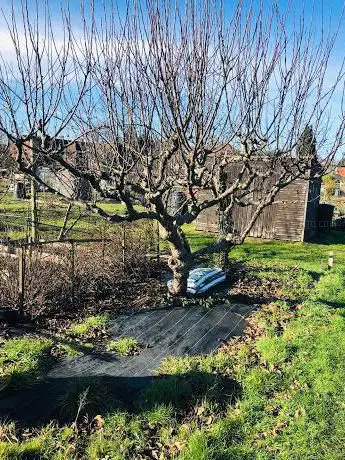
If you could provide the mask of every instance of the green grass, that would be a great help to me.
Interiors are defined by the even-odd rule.
[[[259,313],[257,319],[266,324],[259,340],[250,344],[244,344],[229,351],[229,372],[241,385],[242,395],[235,406],[229,405],[225,415],[208,429],[196,429],[188,440],[181,458],[193,460],[240,459],[254,458],[267,459],[339,459],[343,458],[342,447],[345,424],[345,393],[342,388],[345,377],[345,319],[344,310],[331,310],[321,303],[308,301],[286,321],[288,312],[285,305],[272,311]],[[179,358],[177,367],[170,358],[170,363],[163,364],[164,372],[178,373],[190,368],[191,362],[190,358]],[[193,360],[199,370],[209,366],[209,357]],[[278,326],[285,321],[284,329],[278,335],[273,325]],[[227,368],[220,366],[217,371],[223,373]],[[269,312],[270,318],[264,318]]]
[[[59,233],[59,228],[62,227],[67,207],[67,203],[53,195],[49,193],[38,193],[39,220],[42,224],[39,231],[40,237],[46,239],[53,239],[57,237]],[[8,192],[0,202],[0,213],[13,215],[17,217],[2,217],[3,223],[7,225],[10,230],[6,231],[0,231],[0,235],[6,236],[15,239],[25,238],[26,232],[26,220],[30,215],[30,199],[18,200],[14,198],[12,193]],[[89,215],[82,217],[74,227],[70,236],[81,238],[86,238],[88,234],[93,237],[100,237],[105,228],[110,226],[100,217],[92,213]],[[183,229],[190,240],[193,251],[203,247],[207,244],[215,241],[214,235],[195,231],[195,223],[184,225]],[[121,203],[99,203],[99,206],[107,212],[113,214],[117,213],[121,214],[125,214],[125,206]],[[77,206],[73,206],[68,221],[67,227],[72,224],[82,211]],[[162,241],[161,245],[163,249],[169,248],[166,243]],[[140,205],[135,205],[134,208],[139,211],[143,209]]]
[[[315,291],[311,294],[311,298],[315,300],[323,303],[332,307],[345,307],[345,267],[339,267],[326,273],[320,280],[316,287]]]
[[[104,314],[105,315],[90,316],[81,321],[79,321],[70,325],[66,332],[68,334],[79,336],[87,336],[91,334],[95,329],[100,328],[104,328],[107,326],[109,319],[108,315]]]
[[[156,405],[152,410],[148,411],[145,415],[147,422],[150,427],[160,426],[164,426],[173,424],[174,422],[175,413],[173,407],[170,405],[166,405]]]
[[[114,395],[102,381],[102,377],[81,377],[83,376],[69,380],[64,387],[64,393],[60,396],[58,408],[60,413],[63,417],[76,421],[76,418],[88,414],[93,417],[100,412],[102,412],[114,406]]]
[[[43,376],[52,364],[52,358],[49,353],[52,345],[51,340],[33,337],[23,337],[8,340],[0,347],[0,380],[3,387],[11,386],[16,388],[28,386],[34,383]]]
[[[216,242],[216,236],[211,233],[200,232],[195,230],[195,222],[190,224],[185,224],[182,228],[188,239],[190,243],[192,251],[195,251],[215,242]]]
[[[30,216],[30,199],[20,200],[13,197],[13,193],[7,192],[0,202],[0,212],[2,223],[7,229],[0,230],[0,236],[5,236],[14,239],[26,238],[27,230],[27,220]],[[64,200],[57,197],[49,193],[38,193],[38,208],[39,234],[40,238],[47,239],[56,239],[63,224],[68,203]],[[79,218],[69,235],[75,238],[93,238],[100,237],[104,232],[114,228],[115,226],[108,223],[96,214],[90,213],[84,215],[79,219],[80,214],[86,211],[76,206],[72,206],[67,223],[67,228],[72,225],[77,218]],[[120,203],[109,203],[105,202],[99,204],[101,208],[111,214],[119,213],[124,215],[125,211],[125,206]],[[138,210],[143,209],[139,206],[133,206]],[[3,188],[0,183],[0,195]]]
[[[241,261],[252,264],[257,262],[272,266],[278,263],[283,264],[288,267],[296,266],[314,273],[321,273],[326,266],[329,252],[333,250],[336,264],[343,264],[345,260],[345,235],[341,232],[334,232],[321,236],[313,243],[288,243],[252,240],[248,240],[242,245],[233,249],[230,253],[230,257],[237,261]],[[56,238],[62,225],[67,207],[67,203],[48,193],[39,193],[39,220],[47,225],[52,225],[59,228],[52,228],[44,225],[40,230],[40,236],[46,239]],[[75,237],[82,238],[87,236],[100,237],[109,226],[104,220],[96,215],[91,214],[80,219],[74,228],[71,235]],[[29,216],[30,200],[16,200],[10,192],[0,201],[0,212],[11,214],[24,218]],[[216,235],[195,231],[195,223],[183,225],[183,229],[191,245],[193,251],[201,248],[216,241]],[[19,228],[13,228],[7,232],[0,232],[3,236],[9,236],[16,239],[25,236],[25,221],[21,219]],[[125,209],[122,203],[101,203],[100,206],[109,213],[124,213]],[[80,215],[80,209],[74,205],[67,225],[70,225]],[[6,218],[9,227],[19,223],[18,219]],[[168,245],[164,242],[160,242],[162,249],[167,249]],[[143,208],[139,206],[135,207],[139,210]]]
[[[327,267],[328,257],[331,250],[334,254],[335,265],[343,265],[345,262],[345,232],[334,232],[320,236],[315,242],[307,243],[292,243],[272,241],[252,240],[246,240],[244,244],[233,249],[230,253],[230,257],[237,261],[245,263],[255,263],[268,265],[273,267],[277,264],[282,264],[286,267],[292,267],[296,266],[314,273],[321,273]]]
[[[339,269],[323,273],[309,297],[299,307],[280,301],[266,306],[254,314],[252,321],[258,336],[249,335],[246,340],[235,339],[217,352],[202,356],[171,357],[164,360],[159,370],[162,377],[157,379],[133,402],[134,407],[131,412],[110,406],[104,408],[105,402],[114,403],[114,396],[107,396],[105,384],[93,381],[78,383],[75,389],[67,389],[63,405],[64,411],[70,411],[72,417],[76,413],[80,394],[88,387],[85,414],[103,414],[97,422],[100,426],[90,431],[69,432],[69,427],[47,427],[40,430],[28,441],[19,442],[14,439],[0,442],[1,458],[21,458],[18,452],[28,454],[32,445],[37,458],[62,458],[56,455],[69,455],[68,446],[73,445],[75,455],[92,460],[102,458],[121,459],[146,457],[187,460],[278,459],[343,459],[343,434],[345,430],[345,392],[343,388],[345,379],[345,308],[340,306],[345,272]],[[337,308],[329,308],[331,303],[337,304]]]
[[[315,283],[327,270],[328,257],[330,252],[334,253],[335,271],[345,265],[345,234],[335,231],[330,233],[319,236],[315,242],[307,243],[293,243],[256,240],[247,240],[243,245],[233,248],[230,252],[230,260],[246,267],[245,277],[251,281],[244,282],[245,291],[253,285],[256,288],[249,292],[249,297],[255,294],[265,301],[280,300],[285,300],[289,302],[301,302],[308,297],[314,288]]]
[[[63,224],[68,203],[49,193],[38,193],[38,208],[39,234],[41,238],[48,239],[56,239]],[[30,199],[21,200],[15,199],[12,193],[8,192],[0,201],[0,209],[2,224],[9,229],[0,231],[1,235],[17,239],[25,237],[27,232],[27,226],[26,221],[30,216]],[[70,236],[81,238],[94,237],[99,237],[105,229],[103,228],[107,223],[101,217],[91,213],[80,218],[73,228]],[[70,212],[67,223],[67,228],[85,211],[74,205]],[[109,212],[121,212],[125,208],[120,204],[105,203],[101,205]]]
[[[62,343],[60,342],[55,345],[55,349],[54,350],[56,355],[61,356],[65,356],[69,358],[74,358],[80,356],[85,352],[92,350],[94,347],[92,343],[78,343],[77,345],[72,343]]]
[[[125,458],[126,453],[134,454],[139,451],[144,449],[146,444],[147,439],[144,433],[144,421],[138,418],[135,418],[124,412],[114,412],[106,417],[104,428],[102,431],[91,436],[88,444],[86,457],[90,460],[97,460],[101,458],[108,458],[116,460]],[[135,458],[135,455],[126,457],[129,458]]]
[[[4,423],[0,425],[1,440],[0,438],[0,458],[3,460],[19,460],[30,459],[53,460],[75,460],[74,444],[75,436],[74,430],[70,427],[65,427],[62,429],[58,429],[52,425],[43,428],[36,434],[34,433],[26,438],[23,442],[16,441],[16,428],[14,424],[6,424]]]
[[[142,347],[142,344],[138,342],[135,338],[131,337],[124,337],[120,339],[115,341],[110,341],[107,346],[107,351],[112,351],[121,355],[126,356],[132,355],[138,353]]]
[[[256,290],[261,290],[277,300],[259,309],[252,319],[252,333],[243,341],[236,339],[212,354],[197,356],[170,357],[163,361],[158,371],[159,377],[131,403],[131,408],[127,410],[116,401],[116,395],[107,393],[104,381],[76,381],[68,388],[61,404],[64,411],[75,417],[81,394],[87,390],[86,400],[82,415],[91,427],[93,415],[101,414],[101,428],[71,430],[70,426],[48,426],[33,433],[29,440],[22,436],[19,428],[0,427],[0,458],[80,458],[97,459],[160,458],[190,460],[299,459],[342,459],[345,427],[345,269],[345,236],[338,231],[321,236],[313,243],[290,243],[250,240],[230,251],[230,258],[246,267],[244,286],[252,276],[257,282]],[[71,326],[67,333],[81,337],[87,337],[99,328],[105,328],[108,320],[103,315],[90,317]],[[195,231],[193,223],[184,228],[194,250],[214,241],[216,237]],[[41,365],[35,366],[32,358],[24,359],[24,345],[17,362],[18,373],[25,376],[41,375]],[[117,352],[126,354],[137,345],[131,337],[110,345]],[[330,250],[334,253],[335,269],[327,271],[327,260]],[[105,204],[107,211],[120,211],[119,205]],[[3,358],[2,362],[9,374],[12,364]],[[38,361],[46,354],[43,349],[35,355]],[[2,435],[2,430],[12,430],[12,434]],[[65,350],[67,355],[76,351],[72,349]]]

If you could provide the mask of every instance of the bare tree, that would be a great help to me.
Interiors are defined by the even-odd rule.
[[[15,52],[12,63],[2,59],[0,66],[0,130],[17,146],[17,163],[21,170],[43,183],[34,166],[39,161],[65,169],[74,177],[88,182],[100,199],[109,198],[120,200],[125,206],[125,214],[108,214],[95,201],[72,198],[111,222],[133,221],[144,218],[158,220],[163,238],[169,242],[171,250],[169,265],[173,273],[172,294],[183,294],[186,290],[188,270],[204,254],[216,251],[229,251],[233,245],[241,244],[264,208],[272,203],[280,189],[300,177],[308,180],[324,172],[343,141],[343,63],[333,76],[329,75],[332,51],[341,23],[325,27],[321,18],[306,18],[303,13],[279,11],[276,2],[247,6],[241,1],[231,10],[212,0],[190,0],[174,3],[167,0],[128,1],[125,8],[115,5],[98,10],[82,11],[82,27],[76,32],[69,11],[62,11],[60,29],[63,37],[58,40],[51,24],[48,6],[44,12],[44,29],[42,33],[42,17],[33,17],[24,4],[21,17],[13,13],[7,23]],[[200,213],[213,205],[220,208],[221,235],[216,243],[193,253],[183,229],[184,224],[192,223]],[[64,154],[67,146],[56,141],[63,135],[69,138],[68,145],[80,138],[88,148],[83,162],[73,161]],[[234,206],[250,206],[254,209],[248,224],[239,234],[234,231],[231,219]],[[306,127],[312,125],[319,154],[317,159],[315,148],[300,148],[299,140]],[[184,191],[185,205],[171,212],[168,200],[172,190]],[[341,101],[337,119],[331,114],[334,97]],[[233,166],[236,173],[230,180],[224,180],[224,171]],[[139,195],[144,205],[140,211],[134,205]],[[30,142],[38,133],[41,140],[33,146]],[[35,150],[34,160],[26,154],[28,148]]]
[[[14,171],[16,163],[13,160],[10,154],[10,152],[8,146],[5,142],[3,143],[2,143],[0,138],[0,169],[5,169],[10,173],[13,169]]]

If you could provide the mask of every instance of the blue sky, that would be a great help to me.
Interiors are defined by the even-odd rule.
[[[325,28],[329,27],[334,28],[341,17],[344,6],[344,0],[319,0],[311,1],[305,0],[304,4],[300,1],[278,0],[279,7],[283,12],[289,8],[297,17],[303,10],[307,24],[313,22],[316,34],[321,34],[321,25],[323,20]],[[344,21],[339,32],[339,36],[334,48],[332,59],[329,66],[329,80],[331,83],[345,55],[345,21]],[[4,24],[4,18],[0,16],[0,50],[3,56],[11,57],[12,49],[9,37]],[[69,3],[75,30],[76,31],[82,26],[80,18],[80,0],[70,0]],[[48,0],[48,2],[57,31],[59,31],[58,25],[61,20],[61,14],[60,12],[61,2],[54,0]],[[334,96],[333,107],[333,114],[335,117],[340,116],[340,105],[341,93],[340,91]],[[11,0],[0,0],[0,4],[3,9],[5,15],[9,13],[12,2]],[[230,0],[224,0],[225,10],[225,15],[229,14],[235,3]],[[34,10],[36,4],[41,5],[45,0],[27,0]],[[120,12],[125,10],[125,0],[118,0],[118,4]],[[103,0],[95,0],[96,10],[102,10]],[[13,3],[16,11],[20,10],[21,0],[14,0]],[[252,0],[254,5],[255,7],[259,6],[257,0]],[[263,4],[267,5],[271,3],[269,0],[263,0]],[[292,27],[293,14],[290,21],[290,26]],[[249,4],[251,0],[243,0]],[[109,1],[104,3],[109,7]],[[170,0],[173,4],[175,0]],[[63,2],[64,7],[67,2]]]
[[[321,32],[321,17],[326,25],[331,24],[331,27],[335,27],[341,16],[345,4],[345,0],[318,0],[310,1],[306,0],[302,1],[294,0],[277,0],[279,7],[283,12],[289,9],[295,12],[296,16],[303,11],[308,24],[312,19],[315,26],[315,30]],[[54,20],[57,25],[61,19],[61,5],[65,6],[69,4],[75,28],[81,27],[80,14],[80,0],[71,0],[62,2],[59,0],[47,0],[52,13]],[[341,62],[345,54],[345,20],[341,28],[337,42],[334,48],[333,57],[331,65],[335,67]],[[4,18],[0,14],[0,49],[6,55],[6,47],[10,48],[9,41],[6,37],[6,32],[4,24]],[[0,4],[6,16],[10,11],[12,1],[16,10],[20,10],[21,0],[4,0],[0,0]],[[95,0],[95,11],[103,9],[103,4],[109,6],[110,2],[106,0]],[[222,0],[225,7],[225,12],[230,12],[234,6],[235,2],[231,0]],[[113,0],[118,6],[120,11],[125,11],[126,0]],[[29,5],[31,4],[34,11],[36,4],[43,4],[45,0],[27,0]],[[244,3],[258,5],[258,0],[244,0]],[[272,4],[270,0],[262,0],[264,5]],[[85,0],[85,5],[89,4],[89,0]],[[180,0],[180,4],[183,4],[185,0]],[[176,0],[170,0],[172,3]]]
[[[345,0],[318,0],[310,1],[306,0],[302,1],[294,0],[277,0],[279,7],[283,12],[289,9],[295,12],[296,16],[303,11],[307,22],[313,21],[316,31],[321,31],[321,19],[323,16],[325,25],[332,23],[331,27],[335,27],[341,16],[345,4]],[[81,27],[80,14],[80,0],[71,0],[62,2],[58,0],[47,0],[54,20],[57,25],[61,19],[61,5],[65,6],[69,4],[75,28]],[[341,61],[345,54],[345,20],[341,28],[337,42],[334,48],[332,65],[337,66]],[[9,47],[4,24],[4,18],[0,14],[0,48],[2,52],[6,54],[6,47]],[[4,0],[0,0],[0,4],[5,14],[9,14],[11,7],[12,1],[17,12],[20,8],[21,0]],[[104,4],[109,7],[110,2],[106,0],[95,0],[95,9],[101,11]],[[225,12],[230,12],[234,6],[235,2],[231,0],[223,0],[225,7]],[[120,11],[125,11],[126,0],[113,0],[118,6]],[[36,2],[39,5],[44,3],[44,0],[27,0],[34,11]],[[243,0],[248,4],[253,3],[255,8],[258,4],[258,0]],[[270,0],[262,0],[264,5],[272,4]],[[185,0],[180,0],[181,6]],[[176,0],[169,0],[173,3]],[[84,4],[89,4],[88,0]]]

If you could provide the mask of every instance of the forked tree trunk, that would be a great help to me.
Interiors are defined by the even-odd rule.
[[[169,287],[169,292],[175,296],[182,296],[186,295],[187,287],[187,282],[191,259],[191,253],[190,246],[184,234],[179,226],[170,221],[168,221],[163,223],[163,238],[169,242],[171,254],[168,260],[168,265],[172,272],[173,277],[171,285]]]

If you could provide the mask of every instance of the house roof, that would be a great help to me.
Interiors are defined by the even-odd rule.
[[[340,177],[345,178],[345,166],[337,166],[335,170],[335,174]]]

